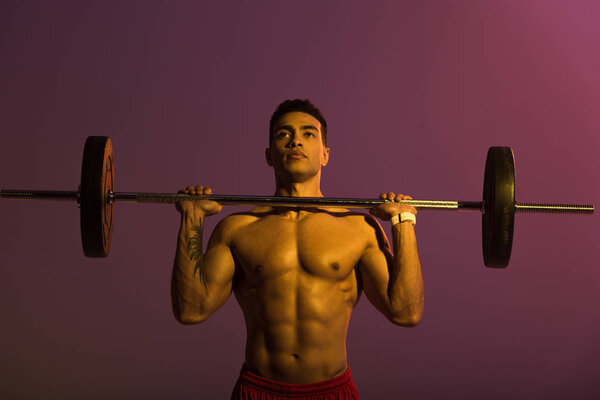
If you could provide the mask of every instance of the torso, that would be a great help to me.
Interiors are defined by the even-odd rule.
[[[250,212],[229,216],[232,226],[230,246],[236,262],[233,290],[244,315],[247,329],[246,364],[249,369],[266,378],[288,383],[309,383],[330,379],[346,371],[346,335],[352,310],[358,301],[362,290],[357,265],[368,243],[369,232],[373,229],[364,221],[367,217],[363,214],[331,210],[273,209],[269,207],[259,207]]]

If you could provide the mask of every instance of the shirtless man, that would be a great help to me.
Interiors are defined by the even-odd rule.
[[[326,391],[330,399],[358,397],[347,363],[346,338],[351,314],[363,290],[371,303],[395,325],[416,326],[423,316],[424,291],[414,228],[414,218],[392,222],[393,253],[381,227],[373,216],[337,208],[319,208],[260,206],[249,211],[228,216],[215,227],[206,250],[202,255],[201,240],[204,217],[219,213],[222,207],[214,201],[179,202],[177,209],[182,215],[172,279],[172,300],[175,317],[182,324],[202,323],[227,301],[232,290],[243,312],[247,331],[245,363],[231,399],[249,398],[259,392],[290,394],[316,394]],[[321,168],[328,164],[330,150],[326,145],[326,122],[319,111],[307,100],[289,100],[281,103],[271,118],[269,146],[266,150],[266,162],[275,170],[275,196],[323,197],[320,187]],[[387,222],[400,214],[406,217],[416,214],[416,209],[392,202],[411,197],[390,193],[381,193],[380,198],[393,201],[373,208],[369,213]],[[188,187],[179,193],[210,194],[211,188],[200,186]]]

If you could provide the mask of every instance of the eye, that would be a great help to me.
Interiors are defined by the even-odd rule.
[[[288,136],[291,134],[287,131],[279,131],[278,133],[277,131],[276,137],[279,138],[283,138]]]
[[[307,131],[305,132],[305,136],[311,137],[315,137],[316,136],[313,132]]]

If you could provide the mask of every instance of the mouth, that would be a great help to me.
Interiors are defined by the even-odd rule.
[[[306,154],[305,156],[302,152],[297,151],[293,151],[287,154],[287,156],[288,159],[301,159],[306,158]]]

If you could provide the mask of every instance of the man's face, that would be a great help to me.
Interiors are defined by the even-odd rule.
[[[318,174],[321,168],[327,164],[329,157],[329,149],[323,145],[321,133],[321,123],[311,115],[303,112],[291,112],[283,115],[274,125],[271,146],[266,149],[267,163],[274,168],[277,174],[281,174],[289,179],[302,181],[311,176]]]

